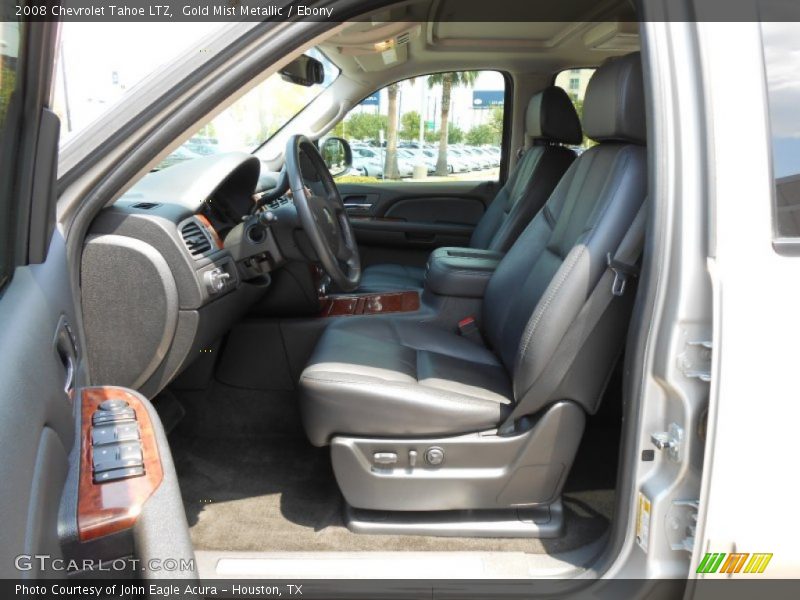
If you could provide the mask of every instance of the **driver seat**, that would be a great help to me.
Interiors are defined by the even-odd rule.
[[[645,114],[639,53],[605,62],[590,80],[585,99],[585,130],[598,144],[584,152],[571,166],[546,203],[499,264],[487,287],[480,320],[483,343],[414,319],[413,315],[349,317],[328,326],[300,378],[302,420],[310,441],[316,446],[331,445],[333,469],[347,503],[354,508],[393,511],[444,511],[456,509],[496,509],[556,504],[584,430],[585,413],[594,414],[610,373],[622,349],[634,293],[612,294],[612,279],[625,269],[609,260],[625,254],[628,263],[635,263],[641,248],[647,180]],[[599,316],[595,315],[598,297],[607,299]],[[559,534],[553,519],[547,535]]]

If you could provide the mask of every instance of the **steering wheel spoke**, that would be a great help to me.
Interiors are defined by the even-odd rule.
[[[287,175],[300,221],[323,267],[336,285],[343,291],[353,291],[358,288],[361,276],[360,259],[354,234],[336,185],[317,148],[306,136],[294,135],[287,142],[285,157]],[[318,181],[324,188],[325,194],[316,195],[306,186],[300,164],[305,168],[313,168]]]

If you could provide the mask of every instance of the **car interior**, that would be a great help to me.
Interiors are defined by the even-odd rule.
[[[96,496],[109,485],[142,502],[157,484],[179,492],[193,549],[201,556],[243,553],[399,551],[498,552],[562,557],[573,564],[588,564],[608,538],[612,523],[623,417],[624,354],[644,237],[648,172],[645,92],[637,28],[627,2],[612,2],[601,20],[592,13],[569,23],[460,23],[424,18],[346,23],[306,47],[301,72],[315,78],[307,51],[321,52],[340,72],[331,85],[258,153],[228,152],[195,158],[146,174],[96,214],[84,242],[80,266],[80,303],[94,393],[82,421],[84,443],[95,449],[79,480]],[[505,77],[505,113],[498,174],[494,180],[340,182],[320,152],[337,121],[369,95],[399,80],[440,72],[491,69]],[[595,68],[579,111],[554,78],[564,69]],[[84,515],[79,537],[102,543],[109,521]],[[148,456],[148,439],[165,439],[172,459]],[[102,457],[106,434],[117,444],[114,456]],[[158,416],[142,409],[138,396],[151,400]],[[160,158],[195,133],[187,130]],[[139,451],[124,444],[140,439]]]

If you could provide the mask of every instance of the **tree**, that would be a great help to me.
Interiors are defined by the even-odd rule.
[[[400,179],[397,156],[397,148],[398,126],[399,117],[398,112],[399,108],[397,99],[399,86],[396,82],[387,87],[388,95],[388,123],[386,139],[386,153],[384,169],[384,179]]]
[[[355,140],[378,140],[380,130],[386,130],[388,121],[386,115],[366,113],[357,113],[344,120],[339,122],[334,129],[334,136]]]
[[[472,86],[477,78],[479,72],[475,71],[466,71],[462,72],[451,72],[435,74],[428,77],[428,86],[442,85],[442,92],[441,111],[439,135],[439,150],[436,169],[436,174],[442,176],[446,176],[448,172],[447,150],[448,138],[448,124],[451,100],[451,91],[453,87],[466,86]]]
[[[499,144],[502,139],[504,118],[503,107],[496,106],[491,109],[488,125],[493,129],[493,142],[491,143]]]
[[[464,132],[458,126],[454,125],[450,125],[447,136],[448,144],[458,144],[463,142],[464,136]]]
[[[400,127],[399,136],[401,139],[410,141],[417,140],[419,135],[420,119],[420,114],[416,111],[411,111],[402,115],[400,121]]]
[[[477,146],[497,143],[495,136],[495,132],[491,125],[487,124],[482,124],[474,127],[466,133],[465,140],[467,144]]]
[[[8,108],[11,96],[15,86],[16,72],[4,64],[1,64],[2,71],[0,71],[0,123],[2,123]]]

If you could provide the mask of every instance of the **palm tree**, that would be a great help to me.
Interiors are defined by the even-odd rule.
[[[478,75],[478,71],[465,71],[463,72],[451,72],[435,74],[428,77],[428,85],[431,89],[436,85],[442,85],[442,95],[439,137],[439,148],[436,169],[436,175],[444,176],[448,174],[447,148],[448,140],[448,124],[451,100],[451,91],[453,87],[466,86],[473,86]]]
[[[397,148],[398,126],[399,117],[398,112],[399,107],[397,100],[399,86],[396,82],[387,87],[388,95],[388,120],[386,142],[386,150],[384,170],[384,179],[400,179],[397,157]]]

